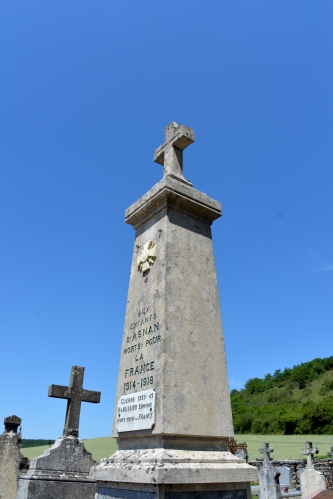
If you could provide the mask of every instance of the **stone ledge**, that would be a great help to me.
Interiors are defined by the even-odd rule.
[[[33,480],[54,481],[77,482],[84,482],[95,483],[95,481],[90,478],[88,473],[72,472],[67,472],[51,470],[27,470],[27,472],[20,475],[20,480]]]
[[[101,461],[100,465],[94,466],[90,471],[90,478],[96,481],[116,482],[134,482],[158,484],[165,483],[173,484],[190,483],[219,483],[246,482],[258,480],[258,474],[257,469],[246,464],[245,460],[236,457],[228,452],[192,451],[161,449],[147,449],[136,451],[118,451],[111,457]]]
[[[199,217],[210,224],[215,220],[221,216],[222,207],[220,203],[210,198],[205,194],[176,180],[172,177],[167,176],[163,179],[151,189],[135,203],[128,208],[125,213],[125,222],[137,228],[152,217],[167,205],[165,203],[172,203],[174,208]]]

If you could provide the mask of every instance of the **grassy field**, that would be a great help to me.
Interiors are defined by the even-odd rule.
[[[314,446],[319,447],[319,455],[326,455],[333,443],[333,436],[329,435],[251,435],[235,435],[235,438],[238,443],[246,442],[248,446],[249,457],[251,461],[261,456],[258,449],[262,447],[262,441],[268,441],[270,445],[275,449],[271,456],[276,459],[297,459],[302,458],[301,451],[305,444],[306,439],[312,441]],[[87,450],[92,453],[93,458],[99,462],[101,459],[109,456],[115,452],[117,448],[116,441],[110,437],[86,440],[85,439],[84,443]],[[42,446],[40,447],[33,447],[21,449],[22,454],[30,459],[41,455],[48,446]]]
[[[333,437],[330,435],[235,435],[235,438],[238,443],[246,442],[248,446],[249,459],[254,460],[258,457],[263,457],[259,452],[259,448],[261,448],[264,441],[269,442],[270,446],[274,448],[274,452],[270,455],[274,459],[299,459],[304,457],[301,454],[301,449],[303,449],[307,440],[312,441],[314,446],[319,447],[319,455],[326,455],[333,443]]]
[[[115,440],[111,437],[105,437],[96,439],[84,440],[85,449],[92,453],[92,457],[98,462],[103,458],[107,457],[114,453],[117,449],[117,445]],[[26,457],[30,459],[39,456],[43,454],[44,450],[48,449],[48,445],[44,446],[25,448],[21,449],[21,453]]]

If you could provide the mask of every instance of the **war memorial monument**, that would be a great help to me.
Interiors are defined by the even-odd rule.
[[[229,391],[226,361],[211,230],[211,223],[221,216],[221,204],[199,191],[183,176],[183,150],[194,141],[194,130],[173,122],[165,128],[165,142],[154,152],[154,161],[164,166],[164,178],[126,211],[126,222],[136,230],[122,345],[112,435],[117,438],[118,448],[116,453],[90,469],[90,478],[97,482],[97,498],[102,499],[118,498],[139,499],[204,499],[251,499],[250,481],[258,479],[257,470],[229,452],[227,448],[230,437],[234,436]]]

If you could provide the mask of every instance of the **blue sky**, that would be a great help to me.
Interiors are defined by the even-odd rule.
[[[247,379],[313,359],[332,355],[333,294],[332,173],[333,6],[331,0],[311,1],[199,1],[113,0],[28,1],[2,0],[0,7],[1,78],[0,83],[1,168],[0,225],[0,314],[1,348],[0,381],[1,419],[14,413],[22,418],[24,438],[57,438],[62,434],[66,401],[47,398],[48,384],[68,384],[72,364],[86,367],[84,388],[102,391],[101,404],[82,404],[80,438],[110,436],[134,237],[133,227],[124,224],[124,211],[163,177],[163,168],[153,162],[153,151],[164,142],[164,127],[173,120],[195,129],[196,141],[184,152],[184,175],[200,190],[222,202],[223,217],[213,224],[213,237],[227,356],[230,389],[242,387]]]

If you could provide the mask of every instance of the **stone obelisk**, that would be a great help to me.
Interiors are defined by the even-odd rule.
[[[165,128],[165,143],[155,151],[154,161],[164,166],[164,178],[126,211],[126,223],[132,225],[136,231],[124,328],[112,435],[118,439],[118,452],[91,469],[90,476],[97,480],[98,498],[120,497],[141,499],[168,498],[170,494],[176,499],[185,494],[187,499],[195,496],[246,499],[251,498],[249,481],[257,479],[257,470],[227,451],[228,439],[234,435],[228,384],[227,370],[211,231],[211,223],[221,216],[221,204],[194,188],[183,176],[183,150],[194,141],[194,130],[173,122]]]

